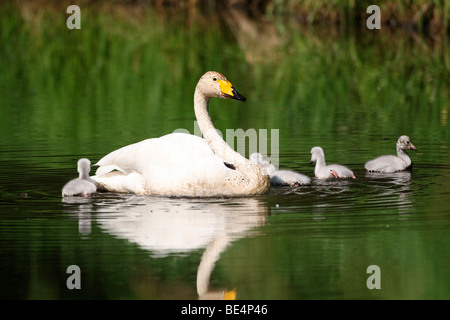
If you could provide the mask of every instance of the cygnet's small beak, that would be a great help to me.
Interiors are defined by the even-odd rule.
[[[418,151],[416,150],[418,150],[411,142],[410,144],[410,150]]]
[[[338,179],[336,178],[340,178],[339,177],[336,171],[335,170],[331,170],[331,174],[335,177],[334,178]]]
[[[228,81],[222,80],[218,80],[220,88],[222,93],[222,97],[225,98],[229,99],[233,99],[244,102],[245,100],[246,102],[246,98],[240,94],[233,88],[232,84]]]

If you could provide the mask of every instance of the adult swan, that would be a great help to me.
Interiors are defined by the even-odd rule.
[[[217,132],[212,122],[208,111],[210,98],[215,97],[245,101],[245,97],[239,94],[222,74],[211,71],[204,74],[200,79],[196,87],[194,95],[194,110],[197,121],[204,138],[184,133],[173,133],[157,138],[149,139],[123,147],[108,154],[97,163],[99,167],[92,178],[97,184],[99,188],[114,192],[122,192],[149,195],[200,197],[256,195],[267,192],[270,187],[270,180],[268,175],[264,174],[259,164],[253,163],[232,149],[221,137]]]

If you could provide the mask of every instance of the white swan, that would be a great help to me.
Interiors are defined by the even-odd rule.
[[[86,196],[96,192],[97,188],[95,184],[89,177],[90,167],[91,162],[86,158],[82,158],[78,160],[77,166],[77,170],[79,173],[79,178],[72,180],[65,184],[62,190],[62,196],[75,196],[79,195]]]
[[[274,173],[274,174],[270,176],[271,183],[274,185],[282,185],[293,186],[297,187],[301,185],[309,185],[311,181],[311,180],[308,176],[298,173],[294,171],[286,170],[279,170]]]
[[[269,162],[263,159],[263,158],[262,154],[258,153],[255,152],[250,155],[249,158],[250,161],[256,164],[259,164],[262,168],[264,173],[270,176],[271,175],[277,171],[274,165],[273,165]]]
[[[365,165],[365,170],[372,172],[382,172],[389,173],[406,170],[412,168],[412,163],[411,159],[405,150],[413,150],[417,151],[417,149],[411,142],[409,137],[405,135],[399,137],[396,144],[397,156],[391,155],[387,155],[381,156],[369,161]]]
[[[311,163],[316,162],[315,169],[315,174],[316,178],[321,179],[325,179],[334,177],[335,178],[356,178],[352,171],[346,167],[341,165],[336,164],[326,165],[324,153],[323,149],[320,147],[313,147],[311,150]]]
[[[194,98],[194,110],[197,121],[204,138],[193,135],[181,133],[173,133],[158,138],[148,139],[122,148],[112,152],[104,157],[97,163],[99,167],[92,178],[104,189],[115,192],[129,192],[138,194],[153,195],[198,197],[211,196],[235,196],[261,194],[267,192],[270,187],[269,177],[263,173],[260,166],[251,162],[232,149],[221,137],[215,129],[208,112],[209,100],[214,97],[244,101],[244,97],[240,95],[223,75],[217,72],[210,71],[204,74],[200,79],[195,89]]]
[[[286,170],[276,170],[275,166],[267,161],[263,160],[263,156],[259,153],[252,153],[249,158],[251,162],[252,161],[260,164],[264,172],[269,175],[270,179],[272,185],[287,186],[291,186],[310,185],[311,180],[308,176],[298,173],[294,171]]]

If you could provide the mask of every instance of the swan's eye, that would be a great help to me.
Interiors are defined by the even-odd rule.
[[[406,144],[410,144],[410,141],[407,141]]]
[[[217,81],[217,78],[213,78],[213,81]]]

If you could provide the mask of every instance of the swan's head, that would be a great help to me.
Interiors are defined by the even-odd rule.
[[[416,150],[417,152],[417,149],[411,142],[409,137],[405,135],[401,136],[400,136],[398,140],[396,145],[397,147],[397,149],[404,150]]]
[[[210,97],[217,97],[227,99],[233,99],[245,102],[246,98],[238,93],[234,88],[231,83],[227,80],[225,76],[218,72],[213,71],[209,71],[202,76],[199,81],[197,85],[197,90],[201,90],[204,95]]]
[[[316,162],[319,158],[324,157],[324,153],[322,148],[320,147],[313,147],[311,150],[311,159],[310,163],[312,163]]]
[[[90,160],[85,158],[82,158],[78,160],[77,166],[78,166],[77,170],[80,175],[88,175],[90,171],[90,167],[91,165]]]

